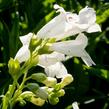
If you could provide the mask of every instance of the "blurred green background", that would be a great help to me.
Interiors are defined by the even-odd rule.
[[[59,103],[55,106],[53,106],[47,103],[42,107],[38,107],[30,103],[27,103],[27,105],[23,107],[18,104],[15,107],[15,109],[49,109],[71,109],[71,104],[75,101],[79,102],[80,109],[109,109],[109,0],[0,0],[0,95],[4,94],[9,84],[13,83],[11,77],[8,73],[8,72],[7,64],[10,57],[14,57],[16,53],[21,46],[21,44],[19,40],[19,36],[24,35],[30,32],[34,32],[35,33],[50,20],[55,16],[57,15],[54,10],[52,5],[56,3],[65,8],[66,11],[76,12],[78,13],[80,9],[84,8],[86,5],[90,7],[92,7],[96,10],[97,18],[97,23],[99,23],[103,31],[99,33],[95,33],[87,34],[89,41],[89,43],[86,49],[94,61],[97,65],[89,68],[86,66],[84,64],[79,58],[74,58],[64,62],[65,65],[68,70],[68,72],[72,74],[74,78],[74,82],[67,87],[65,88],[66,94],[65,96],[61,98]],[[94,101],[89,103],[85,101],[92,100],[94,99]],[[0,97],[0,101],[1,103],[1,99]]]

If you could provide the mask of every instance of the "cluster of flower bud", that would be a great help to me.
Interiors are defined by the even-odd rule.
[[[50,104],[55,105],[59,102],[59,97],[61,97],[65,95],[65,92],[63,88],[68,85],[73,81],[73,79],[72,75],[68,74],[63,78],[62,77],[61,82],[57,83],[57,82],[56,78],[51,77],[47,77],[45,74],[41,73],[35,73],[37,74],[33,74],[31,75],[31,79],[36,80],[36,82],[34,83],[29,83],[25,86],[30,90],[28,91],[26,91],[21,94],[18,98],[17,101],[21,102],[19,103],[23,105],[24,105],[26,101],[28,101],[38,106],[40,106],[44,105],[45,101],[48,101]],[[39,86],[38,82],[43,84],[46,86]]]

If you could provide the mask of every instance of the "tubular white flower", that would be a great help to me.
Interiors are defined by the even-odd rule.
[[[95,23],[96,19],[96,15],[94,9],[92,8],[86,7],[81,10],[80,9],[79,15],[75,14],[76,13],[67,12],[61,7],[60,6],[56,4],[55,6],[54,4],[54,8],[58,10],[55,12],[60,12],[60,14],[54,18],[44,26],[38,31],[37,36],[39,38],[56,38],[56,40],[60,40],[67,37],[77,34],[81,32],[85,31],[89,33],[94,32],[101,31],[100,27],[99,25]]]
[[[95,64],[91,58],[85,50],[85,48],[87,45],[87,41],[88,41],[87,37],[83,34],[81,34],[83,33],[79,34],[75,40],[66,41],[54,43],[50,48],[52,50],[65,54],[69,56],[73,56],[72,57],[74,56],[81,57],[83,61],[84,61],[87,66],[95,65]]]
[[[44,68],[45,72],[46,73],[48,77],[53,77],[62,78],[67,74],[67,70],[64,66],[60,61],[64,61],[66,59],[64,54],[58,52],[54,52],[50,54],[45,54],[40,56],[39,59],[39,64],[38,65]]]
[[[45,68],[45,73],[46,71],[47,76],[52,77],[62,78],[67,74],[68,74],[67,70],[64,65],[60,62],[57,62],[57,63],[49,66]]]
[[[69,13],[71,12],[66,12],[63,8],[57,5],[55,5],[55,9],[59,9],[56,11],[61,13],[60,14],[54,18],[43,27],[42,26],[41,30],[38,31],[37,36],[37,37],[42,38],[56,38],[56,40],[60,40],[61,39],[72,35],[80,32],[80,30],[74,27],[77,26],[73,23],[75,23],[75,19],[77,20],[77,15],[76,18],[75,18],[75,14]]]
[[[56,52],[52,52],[54,53],[48,54],[40,55],[39,60],[39,64],[37,64],[45,68],[46,67],[54,64],[60,61],[66,60],[65,59],[65,55],[61,53]]]
[[[20,48],[15,57],[15,59],[16,59],[21,63],[25,61],[27,61],[30,56],[30,51],[28,47],[29,47],[29,45],[30,41],[34,34],[32,33],[28,33],[27,35],[21,36],[20,37],[20,41],[21,41],[23,46]]]

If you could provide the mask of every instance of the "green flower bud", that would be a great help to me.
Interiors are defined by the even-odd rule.
[[[51,43],[47,43],[43,48],[39,49],[39,53],[40,55],[43,54],[49,54],[53,52],[53,50],[52,52],[49,48],[51,45]]]
[[[52,95],[49,95],[49,103],[53,105],[55,105],[59,102],[59,98],[57,97],[52,97]]]
[[[52,43],[56,42],[56,38],[50,38],[48,41],[48,43]]]
[[[59,91],[54,94],[58,97],[60,97],[65,95],[65,93],[64,89],[60,89]]]
[[[54,90],[50,92],[50,96],[53,98],[56,97],[60,97],[65,95],[65,93],[64,89],[60,89],[59,91]]]
[[[60,91],[58,90],[62,89],[61,83],[57,83],[54,88],[55,91]]]
[[[57,82],[56,78],[48,77],[47,76],[46,80],[43,81],[43,85],[44,84],[49,87],[54,87],[57,83]]]
[[[17,79],[18,75],[19,77],[20,71],[20,64],[18,60],[15,60],[12,58],[11,57],[8,63],[9,73],[13,78],[13,79]]]
[[[37,81],[37,82],[41,82],[41,83],[48,78],[46,76],[44,73],[34,73],[36,74],[32,74],[31,77],[33,79]]]
[[[48,94],[46,90],[44,89],[46,88],[41,87],[36,91],[35,95],[36,93],[36,96],[41,98],[45,100],[47,100],[48,96]]]
[[[22,103],[22,100],[25,99],[25,100],[30,102],[38,106],[42,106],[45,102],[46,101],[36,96],[35,94],[30,91],[26,91],[24,92],[18,97],[17,101],[21,101],[19,102]]]
[[[64,78],[62,78],[61,85],[62,88],[70,84],[73,80],[73,78],[71,74],[67,74],[67,76],[66,74]]]
[[[28,83],[27,86],[28,89],[33,92],[36,96],[41,98],[45,100],[48,98],[48,94],[46,90],[41,87],[41,89],[37,83]]]
[[[30,101],[31,97],[36,95],[32,92],[30,91],[26,91],[22,93],[21,93],[19,97],[18,96],[17,101],[20,101],[20,99],[25,99],[26,101]]]
[[[36,66],[38,64],[39,60],[39,55],[33,55],[31,59],[31,63],[30,61],[31,65],[32,66]]]
[[[26,86],[27,88],[35,94],[36,94],[37,90],[39,89],[39,85],[36,83],[28,83]]]
[[[32,52],[36,49],[34,48],[38,47],[42,42],[42,39],[37,39],[37,38],[33,36],[30,41],[29,48],[31,53]]]

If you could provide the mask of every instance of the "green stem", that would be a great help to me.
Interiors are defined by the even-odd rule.
[[[15,90],[16,84],[15,80],[14,82],[13,80],[13,84],[9,86],[9,88],[7,92],[3,98],[2,107],[2,109],[7,109],[9,107],[10,103],[11,102],[9,102]]]
[[[27,75],[27,71],[24,75],[23,80],[19,87],[16,91],[12,99],[11,100],[11,107],[13,107],[15,105],[17,97],[21,94],[25,84]]]

